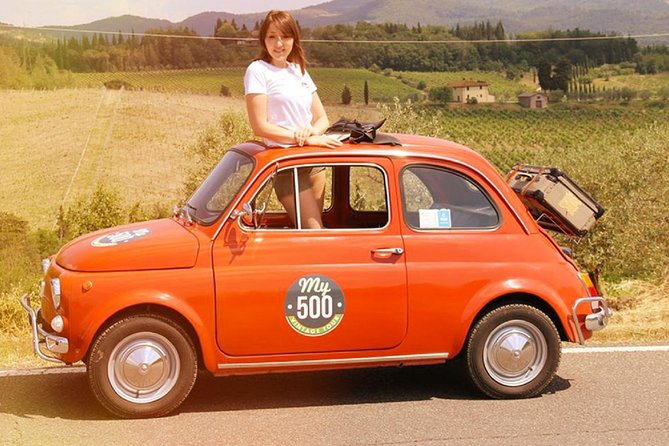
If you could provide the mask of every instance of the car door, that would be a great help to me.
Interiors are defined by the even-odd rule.
[[[445,162],[433,161],[407,160],[397,160],[402,206],[402,229],[406,252],[409,300],[416,323],[410,329],[411,335],[420,338],[425,350],[455,352],[459,347],[458,343],[467,333],[466,307],[470,300],[502,277],[514,277],[508,271],[518,267],[514,257],[526,236],[517,226],[508,210],[497,200],[494,190],[486,180],[474,170]]]
[[[394,168],[388,159],[379,158],[370,160],[308,160],[267,170],[250,189],[239,205],[249,203],[264,210],[260,227],[256,228],[251,218],[242,217],[227,221],[213,245],[213,260],[216,289],[217,340],[221,350],[227,355],[242,356],[389,349],[399,345],[406,335],[407,321],[406,272],[398,218],[391,218],[392,212],[399,204],[388,183]],[[326,208],[322,215],[324,229],[304,229],[292,222],[273,192],[268,194],[277,178],[289,177],[296,188],[300,187],[304,171],[319,171],[324,168],[329,172],[326,184]],[[296,194],[296,206],[300,209],[300,194]]]

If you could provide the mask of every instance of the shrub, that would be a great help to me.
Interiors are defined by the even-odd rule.
[[[669,86],[664,86],[660,88],[659,88],[657,92],[657,94],[660,98],[661,100],[665,100],[669,99]]]
[[[425,90],[427,87],[426,82],[422,80],[421,80],[417,83],[416,88],[419,90]]]
[[[350,89],[345,85],[344,86],[341,96],[341,100],[342,104],[347,105],[351,104],[352,97]]]
[[[560,90],[552,90],[547,92],[548,96],[549,103],[557,103],[561,102],[565,94],[564,91]]]
[[[637,96],[637,91],[631,88],[627,87],[623,87],[620,92],[620,96],[623,101],[629,101],[633,99]]]
[[[87,198],[83,197],[78,199],[69,209],[66,214],[66,219],[69,226],[67,236],[72,237],[101,229],[119,225],[125,223],[124,213],[120,194],[114,190],[101,185],[94,191],[93,195]]]
[[[134,88],[131,84],[126,81],[122,80],[114,79],[115,80],[111,80],[104,82],[105,89],[106,88],[112,90],[121,90],[119,89],[131,90]]]
[[[648,90],[641,90],[638,94],[638,95],[640,99],[645,101],[651,98],[652,94],[652,92]]]

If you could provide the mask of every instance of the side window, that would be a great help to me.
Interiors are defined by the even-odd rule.
[[[379,168],[363,166],[352,166],[350,169],[349,184],[349,204],[352,210],[358,212],[387,212],[386,201],[385,177]]]
[[[402,202],[404,217],[408,225],[415,229],[464,229],[491,228],[497,226],[500,220],[497,210],[483,190],[472,180],[462,175],[449,170],[432,166],[418,165],[405,168],[401,174]]]
[[[281,230],[298,229],[331,229],[380,228],[386,226],[389,221],[387,201],[387,177],[379,167],[356,165],[325,165],[281,169],[266,182],[256,194],[251,203],[254,209],[260,210],[259,229]],[[241,224],[251,229],[249,221],[241,220]]]

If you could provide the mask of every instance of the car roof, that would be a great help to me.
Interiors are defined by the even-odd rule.
[[[267,147],[259,141],[251,141],[235,146],[234,150],[242,152],[254,158],[261,164],[265,165],[273,162],[306,155],[323,156],[380,156],[393,158],[398,157],[415,157],[442,158],[456,160],[462,163],[472,165],[489,164],[479,153],[463,145],[450,141],[431,137],[403,134],[390,134],[401,142],[401,146],[396,146],[368,143],[355,144],[345,143],[341,146],[333,149],[313,146],[295,147]]]

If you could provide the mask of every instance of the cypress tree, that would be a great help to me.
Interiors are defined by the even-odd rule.
[[[364,95],[364,99],[365,105],[368,105],[369,101],[369,89],[367,80],[365,80],[364,85],[364,89],[363,93]]]

